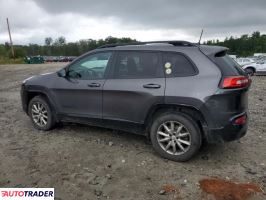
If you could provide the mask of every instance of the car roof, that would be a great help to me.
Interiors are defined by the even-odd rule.
[[[92,52],[94,52],[110,50],[119,51],[136,50],[136,51],[140,50],[153,51],[166,51],[181,52],[196,51],[200,51],[206,55],[216,55],[214,54],[221,52],[226,51],[229,49],[228,48],[220,46],[204,45],[200,45],[195,43],[191,43],[186,41],[152,41],[150,42],[137,42],[133,43],[117,44],[110,44],[99,47]]]

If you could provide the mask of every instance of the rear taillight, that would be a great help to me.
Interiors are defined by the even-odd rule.
[[[222,82],[221,87],[225,89],[229,88],[233,89],[231,88],[243,88],[249,85],[250,83],[250,79],[248,77],[244,76],[232,76],[228,77],[225,77]]]
[[[245,124],[247,120],[247,116],[245,115],[243,115],[239,117],[235,119],[234,119],[233,123],[236,125],[241,125]]]

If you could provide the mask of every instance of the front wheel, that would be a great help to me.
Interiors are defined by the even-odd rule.
[[[55,124],[55,120],[53,115],[52,110],[49,104],[45,98],[41,96],[36,96],[30,101],[28,109],[28,113],[35,128],[39,130],[43,130],[45,131],[49,130],[53,128]]]
[[[152,144],[156,152],[160,154],[161,156],[170,160],[177,161],[186,161],[190,159],[199,149],[201,145],[201,134],[199,128],[192,118],[182,113],[174,112],[166,113],[161,115],[155,119],[151,127],[150,134]]]

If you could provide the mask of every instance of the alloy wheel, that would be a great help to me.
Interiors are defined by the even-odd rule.
[[[45,126],[47,124],[48,120],[48,114],[47,110],[43,104],[39,102],[35,102],[32,106],[31,110],[32,116],[32,120],[33,118],[34,123],[41,127]]]
[[[157,131],[157,140],[160,146],[163,150],[169,154],[174,155],[181,155],[188,151],[191,145],[191,135],[187,128],[182,124],[180,122],[174,121],[168,121],[163,123],[159,126],[159,127]]]

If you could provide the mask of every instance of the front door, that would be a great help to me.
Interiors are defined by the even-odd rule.
[[[84,57],[76,61],[68,67],[66,77],[62,77],[58,79],[54,85],[53,91],[53,95],[57,105],[60,114],[64,114],[83,117],[102,118],[102,90],[105,80],[105,73],[112,54],[111,52],[97,52]]]

